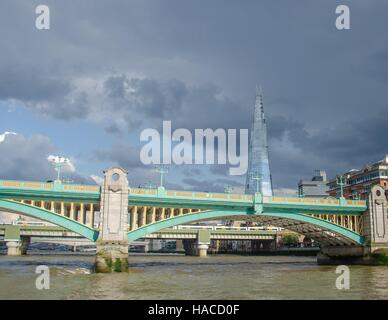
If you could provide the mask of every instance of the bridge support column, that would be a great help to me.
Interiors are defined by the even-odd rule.
[[[207,257],[207,252],[209,248],[209,244],[203,243],[199,243],[197,244],[198,256],[201,257]]]
[[[210,242],[210,231],[208,230],[199,230],[198,233],[196,248],[197,250],[197,256],[201,257],[205,257],[207,256],[207,252],[209,248]]]
[[[367,203],[368,208],[363,217],[362,232],[365,238],[363,245],[357,246],[327,247],[322,248],[317,260],[319,264],[352,264],[375,265],[388,265],[388,209],[386,205],[388,201],[385,191],[385,189],[380,186],[376,185],[371,188]]]
[[[180,252],[184,251],[184,249],[183,240],[176,240],[176,252]]]
[[[143,253],[149,253],[147,252],[152,251],[152,241],[154,240],[147,240],[147,238],[144,242]]]
[[[12,256],[17,256],[26,255],[28,247],[30,243],[30,237],[22,237],[24,236],[20,237],[20,240],[14,239],[16,240],[10,240],[6,241],[7,251],[7,255]]]
[[[12,256],[18,256],[22,255],[22,249],[21,251],[22,243],[20,240],[15,240],[13,241],[8,241],[6,242],[7,250],[7,255]]]
[[[25,255],[27,251],[30,241],[30,237],[22,236],[20,234],[20,226],[11,225],[7,225],[5,229],[5,234],[4,239],[6,243],[7,249],[7,254],[11,256],[16,256]]]
[[[96,245],[96,263],[95,268],[96,272],[108,273],[111,272],[128,272],[128,241],[127,237],[128,227],[128,187],[127,172],[121,168],[113,167],[104,172],[105,177],[101,197],[101,230]]]
[[[199,242],[194,240],[183,240],[183,244],[185,252],[186,255],[191,256],[207,257],[207,252],[209,248],[210,242],[208,243]]]

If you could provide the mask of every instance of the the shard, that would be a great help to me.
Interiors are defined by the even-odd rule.
[[[271,173],[270,172],[268,148],[267,135],[267,127],[264,110],[263,98],[262,91],[257,88],[256,91],[256,98],[250,138],[248,161],[248,169],[246,181],[246,188],[245,192],[248,194],[253,194],[259,191],[264,196],[273,196]]]

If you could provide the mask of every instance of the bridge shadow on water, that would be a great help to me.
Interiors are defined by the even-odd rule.
[[[220,259],[214,258],[210,256],[204,259],[194,257],[189,261],[178,261],[174,260],[164,261],[163,260],[149,261],[132,262],[129,259],[129,266],[134,268],[165,267],[169,267],[194,266],[198,267],[205,266],[229,267],[248,266],[286,266],[290,267],[295,266],[315,266],[317,265],[315,260],[311,260],[311,256],[309,260],[305,259],[299,261],[295,260],[280,261],[282,260],[273,261],[263,260],[259,258],[263,257],[267,258],[270,256],[262,256],[250,257],[252,261],[244,260],[244,256],[236,256],[231,259],[235,258],[235,261],[223,261]],[[300,256],[297,258],[306,258]]]

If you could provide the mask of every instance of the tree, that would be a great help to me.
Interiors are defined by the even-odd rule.
[[[299,243],[299,238],[297,234],[286,234],[282,239],[284,244],[286,245],[297,244]]]

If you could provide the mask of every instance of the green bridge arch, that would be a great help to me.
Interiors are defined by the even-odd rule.
[[[133,231],[128,232],[128,241],[130,242],[163,229],[187,223],[190,223],[202,220],[216,219],[237,216],[244,216],[249,217],[260,216],[280,218],[288,219],[302,222],[314,225],[342,236],[360,245],[364,243],[364,237],[361,235],[339,225],[307,215],[300,213],[268,212],[258,215],[245,211],[236,211],[219,210],[215,211],[208,211],[198,212],[174,217],[141,227]],[[49,222],[64,228],[70,231],[78,234],[92,241],[96,241],[98,237],[99,231],[69,218],[63,216],[44,209],[17,202],[10,200],[0,199],[0,208],[14,213],[18,213]]]
[[[98,237],[98,230],[96,230],[83,224],[69,218],[63,216],[44,209],[17,202],[10,200],[0,199],[0,209],[4,209],[12,212],[13,213],[18,213],[35,218],[49,222],[64,228],[70,231],[78,234],[92,241],[96,241]]]
[[[237,216],[248,216],[253,217],[257,215],[243,211],[205,211],[203,212],[187,214],[174,217],[141,227],[128,233],[128,241],[131,242],[143,237],[163,229],[187,223],[192,223],[197,221]],[[363,236],[348,229],[330,222],[300,213],[267,212],[259,215],[262,216],[280,218],[294,220],[314,225],[342,236],[358,244],[363,244],[364,240]]]

